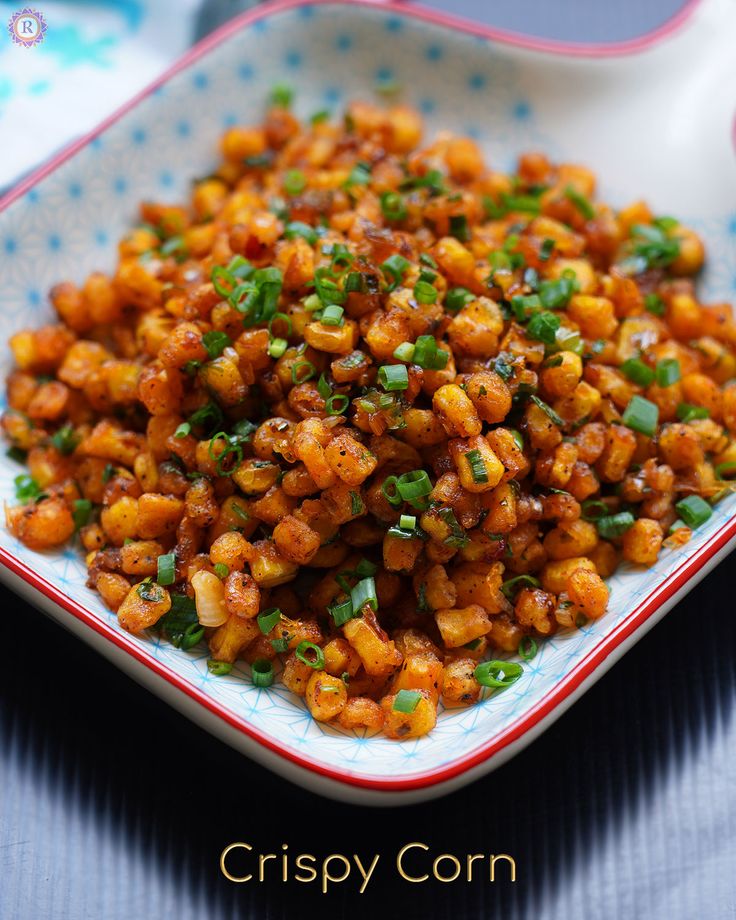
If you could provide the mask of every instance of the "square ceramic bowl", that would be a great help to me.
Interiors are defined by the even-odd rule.
[[[180,201],[193,177],[209,174],[215,160],[218,136],[227,125],[259,119],[267,92],[278,81],[297,87],[296,108],[302,116],[327,106],[337,110],[352,97],[372,98],[376,81],[395,80],[426,118],[428,135],[443,127],[478,138],[492,164],[510,169],[519,151],[544,148],[554,159],[587,163],[602,177],[602,195],[619,206],[644,195],[658,213],[673,213],[704,234],[710,264],[701,283],[706,300],[728,300],[734,295],[736,223],[734,196],[736,172],[731,134],[734,101],[723,89],[734,86],[733,3],[694,4],[663,32],[624,47],[566,48],[491,33],[401,5],[286,1],[247,13],[200,44],[156,84],[6,197],[0,208],[0,340],[52,317],[45,293],[59,279],[80,280],[93,269],[112,270],[118,238],[128,229],[141,199]],[[623,568],[611,579],[612,609],[601,621],[546,642],[514,687],[471,708],[441,712],[436,729],[428,737],[400,743],[313,722],[302,701],[277,684],[266,690],[253,687],[244,664],[224,678],[208,675],[204,647],[183,653],[160,639],[129,636],[85,584],[85,568],[76,547],[51,554],[32,553],[0,528],[0,578],[204,728],[285,778],[333,798],[372,804],[401,804],[441,795],[495,768],[538,735],[732,548],[736,533],[735,498],[719,503],[710,522],[682,550],[665,552],[652,570]],[[0,498],[12,500],[16,463],[0,460]],[[11,365],[8,349],[0,345],[3,377]]]

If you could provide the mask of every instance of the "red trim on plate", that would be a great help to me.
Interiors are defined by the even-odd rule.
[[[237,730],[298,766],[345,784],[382,791],[403,791],[422,788],[444,782],[489,759],[542,721],[595,671],[610,654],[638,629],[668,600],[675,595],[700,568],[736,535],[735,518],[727,522],[701,549],[681,564],[664,584],[660,585],[609,635],[581,662],[554,687],[547,697],[514,724],[451,764],[393,779],[360,774],[348,775],[290,750],[236,716],[171,669],[155,659],[131,637],[117,630],[40,576],[6,549],[0,547],[0,563],[85,624]],[[343,0],[359,6],[373,6],[526,49],[571,55],[602,56],[628,54],[650,47],[684,23],[701,0],[689,0],[679,13],[658,29],[633,41],[607,45],[573,45],[536,39],[492,29],[429,10],[405,6],[399,2],[378,2],[374,0]],[[0,201],[0,212],[52,172],[173,76],[189,66],[222,41],[248,25],[273,14],[300,6],[333,2],[329,0],[276,0],[269,5],[256,8],[229,22],[194,47],[157,80],[116,111],[86,136],[72,143],[48,163],[33,173]]]

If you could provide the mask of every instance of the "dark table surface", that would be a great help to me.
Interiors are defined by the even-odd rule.
[[[330,803],[280,781],[196,728],[15,596],[0,588],[6,651],[0,678],[0,920],[111,920],[260,918],[397,916],[407,918],[525,918],[578,920],[736,918],[736,731],[732,710],[736,699],[733,561],[726,561],[532,746],[501,769],[464,790],[432,804],[392,810],[364,809]],[[260,853],[277,852],[287,842],[291,853],[382,855],[374,878],[362,896],[352,878],[322,895],[318,885],[278,881],[234,885],[221,876],[218,865],[221,848],[236,840],[250,841]],[[510,853],[517,862],[517,880],[408,884],[392,869],[396,850],[409,841],[424,841],[437,854]],[[556,19],[544,13],[555,37],[599,38],[601,16],[609,15],[609,38],[635,35],[633,3],[600,6],[594,29],[584,32],[591,7],[569,0]],[[538,2],[498,3],[494,23],[513,27],[509,19],[542,8]],[[645,27],[663,21],[676,3],[639,4],[639,21]],[[474,5],[490,21],[490,11]]]

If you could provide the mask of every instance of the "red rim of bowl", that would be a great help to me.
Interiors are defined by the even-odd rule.
[[[229,725],[290,762],[306,770],[351,786],[389,792],[416,790],[443,783],[488,760],[516,741],[549,716],[626,640],[671,598],[717,553],[736,535],[736,517],[727,522],[691,557],[683,562],[664,583],[658,586],[607,636],[535,706],[512,725],[451,763],[420,772],[389,778],[358,773],[347,774],[289,749],[234,714],[177,673],[155,659],[131,637],[121,632],[66,595],[6,549],[0,547],[0,563],[48,598],[200,704]],[[677,14],[653,32],[628,42],[606,45],[573,45],[542,40],[501,31],[394,0],[341,0],[348,5],[378,8],[484,37],[493,41],[537,51],[597,57],[635,53],[652,46],[686,21],[701,0],[689,0]],[[69,145],[56,156],[20,183],[0,200],[0,212],[52,172],[173,76],[190,65],[224,40],[257,21],[280,12],[304,6],[328,4],[335,0],[275,0],[271,3],[246,12],[227,23],[193,47],[160,77],[98,125],[93,131]]]

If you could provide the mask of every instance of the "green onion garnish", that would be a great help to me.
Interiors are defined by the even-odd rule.
[[[16,498],[23,503],[27,503],[38,498],[42,495],[42,490],[36,481],[29,474],[20,474],[14,478],[15,492]]]
[[[657,384],[661,387],[667,387],[672,385],[681,379],[681,373],[680,364],[677,359],[663,359],[657,363],[655,372]]]
[[[541,282],[539,286],[538,293],[541,304],[544,308],[549,309],[561,308],[566,305],[575,291],[577,286],[576,279],[564,276],[558,279],[546,280]]]
[[[273,106],[284,108],[289,108],[293,100],[294,92],[292,88],[286,84],[278,83],[272,89],[270,95],[270,101]]]
[[[398,490],[398,476],[392,475],[386,478],[383,482],[381,488],[382,493],[391,506],[396,507],[402,505],[402,498]]]
[[[720,479],[724,479],[730,474],[736,473],[736,461],[729,461],[731,462],[726,462],[716,465],[714,469],[716,476]]]
[[[414,348],[414,352],[412,358],[412,362],[425,369],[434,370],[440,370],[444,369],[448,362],[450,353],[438,348],[436,341],[432,335],[422,335],[417,338]]]
[[[375,582],[373,576],[368,576],[357,583],[351,590],[351,600],[353,611],[360,612],[367,603],[375,612],[378,608],[378,603]]]
[[[396,711],[406,714],[410,714],[414,712],[422,696],[420,692],[411,690],[401,689],[396,694],[392,708]]]
[[[69,455],[74,451],[79,441],[73,427],[70,423],[66,423],[57,430],[51,437],[51,441],[55,448],[63,455]]]
[[[393,356],[398,360],[408,362],[412,361],[415,349],[414,344],[409,342],[403,342],[394,351]]]
[[[339,326],[343,324],[343,317],[344,311],[343,307],[335,304],[332,304],[324,308],[321,315],[320,320],[323,325],[335,326]]]
[[[532,660],[536,655],[538,650],[538,646],[535,640],[529,636],[524,636],[519,644],[518,651],[519,656],[528,661]]]
[[[470,466],[472,478],[475,483],[484,483],[488,482],[488,474],[486,466],[482,456],[479,450],[474,449],[465,453],[465,459]]]
[[[470,229],[469,231],[467,216],[463,214],[458,215],[453,215],[449,217],[449,235],[454,237],[462,242],[468,242],[471,238]]]
[[[316,670],[323,669],[325,662],[324,654],[322,648],[311,642],[304,640],[297,647],[295,651],[296,657],[303,663]]]
[[[658,405],[638,395],[634,395],[624,411],[622,418],[624,425],[649,437],[653,437],[656,431],[659,417]]]
[[[523,588],[527,587],[536,588],[540,587],[539,580],[529,575],[519,575],[504,582],[501,586],[501,591],[508,600],[512,601],[517,593]]]
[[[596,525],[599,535],[605,539],[611,539],[619,537],[633,526],[635,519],[631,512],[623,511],[615,514],[602,516],[596,520]]]
[[[390,275],[393,281],[389,286],[389,290],[396,288],[403,280],[404,275],[408,269],[411,263],[406,259],[398,254],[393,254],[380,265],[384,273]]]
[[[303,171],[296,169],[290,169],[285,173],[283,181],[283,186],[286,193],[290,196],[294,196],[303,191],[306,186],[307,181]]]
[[[676,410],[677,418],[686,423],[695,420],[709,418],[710,414],[706,407],[683,402],[678,404]]]
[[[595,216],[595,210],[588,198],[568,184],[564,191],[565,196],[576,208],[586,220],[592,220]]]
[[[211,360],[218,357],[224,349],[232,344],[230,337],[225,333],[217,330],[213,330],[203,334],[202,342]]]
[[[157,560],[157,581],[160,585],[165,586],[173,584],[176,579],[175,568],[176,570],[176,560],[174,552],[164,555],[160,555]]]
[[[427,281],[419,280],[415,285],[413,291],[414,297],[417,302],[423,304],[433,304],[437,301],[438,292],[435,286]]]
[[[303,383],[313,378],[317,374],[317,369],[311,361],[302,360],[297,362],[292,366],[291,373],[291,378],[294,385]]]
[[[695,528],[702,524],[712,516],[713,510],[711,506],[701,497],[697,495],[689,495],[676,503],[675,508],[680,518],[691,528]]]
[[[415,470],[403,474],[398,477],[396,484],[398,492],[402,500],[407,501],[413,504],[430,494],[433,488],[428,475],[425,470]]]
[[[554,345],[556,342],[556,334],[561,325],[561,321],[558,315],[548,311],[543,311],[533,315],[529,321],[526,330],[527,336],[533,339],[541,341],[549,345]]]
[[[223,580],[228,576],[230,571],[227,565],[223,563],[218,563],[214,565],[214,573],[219,579]]]
[[[312,226],[300,221],[292,221],[286,225],[283,236],[287,239],[293,239],[299,237],[304,238],[310,245],[315,246],[318,240],[318,233]]]
[[[350,598],[342,603],[334,604],[328,608],[329,612],[332,617],[336,627],[340,627],[356,616]]]
[[[638,358],[629,358],[621,365],[620,369],[627,378],[638,385],[645,387],[650,385],[655,379],[655,371]]]
[[[593,522],[598,520],[603,517],[608,516],[610,510],[608,505],[600,499],[588,499],[581,503],[581,517],[585,520]]]
[[[474,677],[481,686],[496,689],[509,687],[523,675],[523,667],[516,662],[493,660],[479,664],[474,671]]]
[[[174,433],[174,438],[181,439],[189,435],[191,431],[191,424],[188,422],[183,422],[178,425]]]
[[[551,420],[554,424],[560,427],[564,427],[564,421],[550,406],[534,394],[530,396],[531,401],[541,409]]]
[[[93,505],[90,499],[76,499],[73,504],[73,510],[72,515],[76,531],[88,523],[92,510]]]
[[[263,688],[271,686],[274,680],[273,665],[268,659],[262,658],[254,661],[251,666],[251,671],[252,681],[255,686]]]
[[[407,211],[403,197],[398,192],[388,191],[381,194],[380,199],[381,210],[385,219],[392,222],[404,220],[407,216]]]
[[[269,356],[275,359],[282,357],[288,346],[287,340],[282,338],[273,338],[269,341],[268,352]]]
[[[666,309],[664,301],[655,293],[646,294],[645,301],[645,309],[654,315],[661,316],[665,314]]]
[[[448,290],[445,299],[445,307],[452,312],[456,312],[460,310],[467,304],[475,299],[474,295],[467,289],[463,287],[455,287]]]
[[[335,416],[343,414],[349,406],[349,399],[347,395],[341,394],[332,394],[325,402],[325,410],[328,416]]]
[[[230,662],[222,661],[214,659],[209,659],[207,663],[209,673],[218,676],[223,676],[231,673],[234,665]]]
[[[282,616],[282,611],[278,608],[268,608],[257,615],[257,623],[260,630],[263,635],[268,635],[278,623]]]
[[[409,385],[407,367],[402,364],[397,365],[385,365],[380,367],[378,371],[378,380],[385,390],[390,391],[406,390]]]

